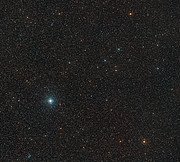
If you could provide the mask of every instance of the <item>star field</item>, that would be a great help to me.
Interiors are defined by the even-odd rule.
[[[1,100],[0,104],[1,130],[0,161],[30,161],[39,162],[43,161],[68,162],[107,162],[136,161],[163,161],[174,162],[179,160],[178,145],[179,141],[178,126],[178,111],[180,107],[180,40],[178,12],[180,8],[177,1],[169,0],[121,0],[107,1],[89,0],[72,0],[68,1],[62,0],[27,0],[7,1],[3,0],[1,4],[0,47],[0,88]]]

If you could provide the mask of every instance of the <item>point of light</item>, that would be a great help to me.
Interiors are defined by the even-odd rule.
[[[122,143],[123,141],[124,140],[120,140],[119,143]]]
[[[64,12],[59,12],[58,15],[62,15],[63,13]]]
[[[143,139],[142,142],[143,145],[146,145],[147,144],[147,140],[145,139]]]
[[[28,158],[31,158],[31,156],[32,155],[28,154]]]
[[[120,48],[117,48],[118,51],[120,51]]]
[[[51,105],[53,103],[53,99],[50,98],[48,101]]]

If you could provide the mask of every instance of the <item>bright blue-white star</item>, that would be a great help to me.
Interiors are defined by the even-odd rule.
[[[48,103],[52,104],[54,102],[53,99],[50,98],[48,101]]]

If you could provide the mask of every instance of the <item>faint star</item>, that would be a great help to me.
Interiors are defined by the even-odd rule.
[[[122,143],[124,141],[120,140],[119,143]]]
[[[31,158],[31,155],[29,153],[27,157],[30,158]]]
[[[120,51],[120,47],[118,47],[117,50]]]

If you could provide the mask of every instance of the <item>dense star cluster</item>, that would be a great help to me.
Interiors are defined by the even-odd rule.
[[[166,161],[173,162],[178,161],[178,110],[180,106],[180,51],[179,14],[180,8],[177,1],[169,0],[53,0],[16,0],[12,1],[1,0],[0,48],[0,92],[1,96],[0,109],[0,135],[1,139],[0,152],[0,161],[4,162],[8,161],[61,162],[107,162],[136,161]]]

